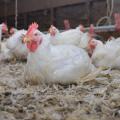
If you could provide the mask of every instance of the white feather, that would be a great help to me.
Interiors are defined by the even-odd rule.
[[[47,41],[49,41],[44,37],[42,44],[39,46],[35,52],[30,52],[28,55],[26,68],[25,66],[25,77],[27,81],[33,83],[39,82],[56,83],[70,83],[79,81],[80,79],[88,74],[93,70],[93,66],[91,63],[91,61],[86,52],[82,49],[72,45],[58,45],[54,46],[50,45]]]

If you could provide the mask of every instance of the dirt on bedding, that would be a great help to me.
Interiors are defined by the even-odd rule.
[[[23,82],[24,80],[23,73],[24,75],[24,69],[25,63],[19,62],[15,63],[0,63],[0,120],[120,120],[120,71],[116,70],[106,70],[102,71],[95,77],[94,77],[76,85],[75,84],[67,85],[58,85],[60,84],[49,85],[43,84],[45,85],[33,86],[27,85]]]

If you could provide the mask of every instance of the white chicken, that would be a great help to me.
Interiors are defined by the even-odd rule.
[[[3,24],[0,24],[0,41],[2,37],[2,33],[4,33],[8,31],[8,28],[6,24],[5,23],[1,23]]]
[[[97,67],[113,68],[115,68],[120,69],[120,38],[119,38],[115,40],[114,39],[106,42],[105,44],[96,46],[96,47],[93,51],[92,58],[91,56],[94,65]]]
[[[96,67],[115,68],[120,69],[120,38],[114,39],[116,38],[110,37],[109,40],[104,44],[102,44],[98,41],[94,41],[94,40],[91,35],[91,39],[89,41],[88,45],[88,49],[92,57],[91,58],[93,63]],[[116,30],[120,30],[120,14],[115,14],[115,22]],[[94,31],[94,29],[91,30]]]
[[[103,42],[94,38],[95,33],[94,28],[94,27],[91,23],[90,28],[88,34],[87,32],[85,36],[84,34],[81,40],[81,45],[82,49],[84,46],[84,49],[86,49],[90,57],[91,56],[92,56],[94,49],[95,51],[96,46],[103,46]]]
[[[75,46],[71,45],[58,45],[54,46],[49,43],[45,36],[44,37],[38,29],[37,30],[38,26],[36,23],[33,23],[29,28],[27,33],[24,38],[24,41],[27,42],[27,46],[29,50],[29,53],[27,59],[27,63],[25,69],[25,78],[27,81],[28,82],[32,84],[37,84],[42,82],[51,83],[63,83],[61,84],[68,83],[72,83],[80,81],[81,78],[92,72],[93,68],[94,68],[88,55],[84,50]]]
[[[94,38],[95,36],[94,26],[91,23],[89,31],[83,34],[80,41],[79,47],[80,47],[86,50],[88,50],[89,46],[90,45],[89,42],[91,41],[91,44],[92,42],[98,43],[98,44],[104,44],[102,43],[103,42]],[[92,40],[92,41],[91,40]]]
[[[23,43],[22,38],[26,33],[28,31],[24,30],[20,30],[16,32],[7,40],[6,45],[8,49],[9,49],[11,54],[18,59],[26,59],[27,58],[28,50],[26,46],[27,45]]]
[[[1,23],[3,24],[0,24],[0,61],[6,59],[6,58],[10,58],[11,55],[9,54],[9,50],[6,46],[6,41],[2,41],[1,38],[2,40],[2,33],[6,33],[8,30],[8,28],[6,24],[5,23]]]
[[[92,53],[91,49],[89,49],[89,45],[92,45],[92,42],[99,44],[99,45],[104,44],[101,42],[103,41],[97,40],[94,38],[93,40],[93,36],[95,36],[94,27],[91,23],[90,28],[88,32],[82,32],[84,31],[84,27],[81,25],[75,29],[71,29],[64,32],[60,33],[58,29],[52,25],[49,30],[50,32],[50,38],[49,38],[51,42],[51,44],[55,45],[64,44],[69,44],[74,45],[81,48],[86,49],[84,50],[88,51],[89,54],[93,54]],[[89,44],[91,37],[92,39],[92,40],[90,44]]]
[[[49,30],[50,34],[50,38],[51,42],[53,45],[64,44],[70,44],[74,45],[79,46],[80,41],[83,34],[82,29],[84,27],[80,26],[75,29],[70,29],[60,33],[60,31],[54,26],[52,24]]]
[[[0,52],[2,48],[2,33],[4,33],[8,31],[7,25],[5,23],[1,23],[3,24],[0,24]]]

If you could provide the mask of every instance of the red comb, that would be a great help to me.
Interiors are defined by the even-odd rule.
[[[39,25],[38,24],[34,22],[34,23],[31,24],[28,29],[27,34],[28,35],[34,34],[33,33],[34,31],[38,29]]]
[[[115,23],[116,30],[120,31],[120,14],[119,13],[115,13],[114,15]]]
[[[94,29],[94,25],[92,24],[90,25],[89,34],[89,42],[91,42],[95,33]]]

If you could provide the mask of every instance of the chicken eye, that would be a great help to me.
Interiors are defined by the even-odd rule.
[[[36,36],[39,34],[37,33],[33,34]]]
[[[95,41],[92,41],[93,44],[95,44]]]

